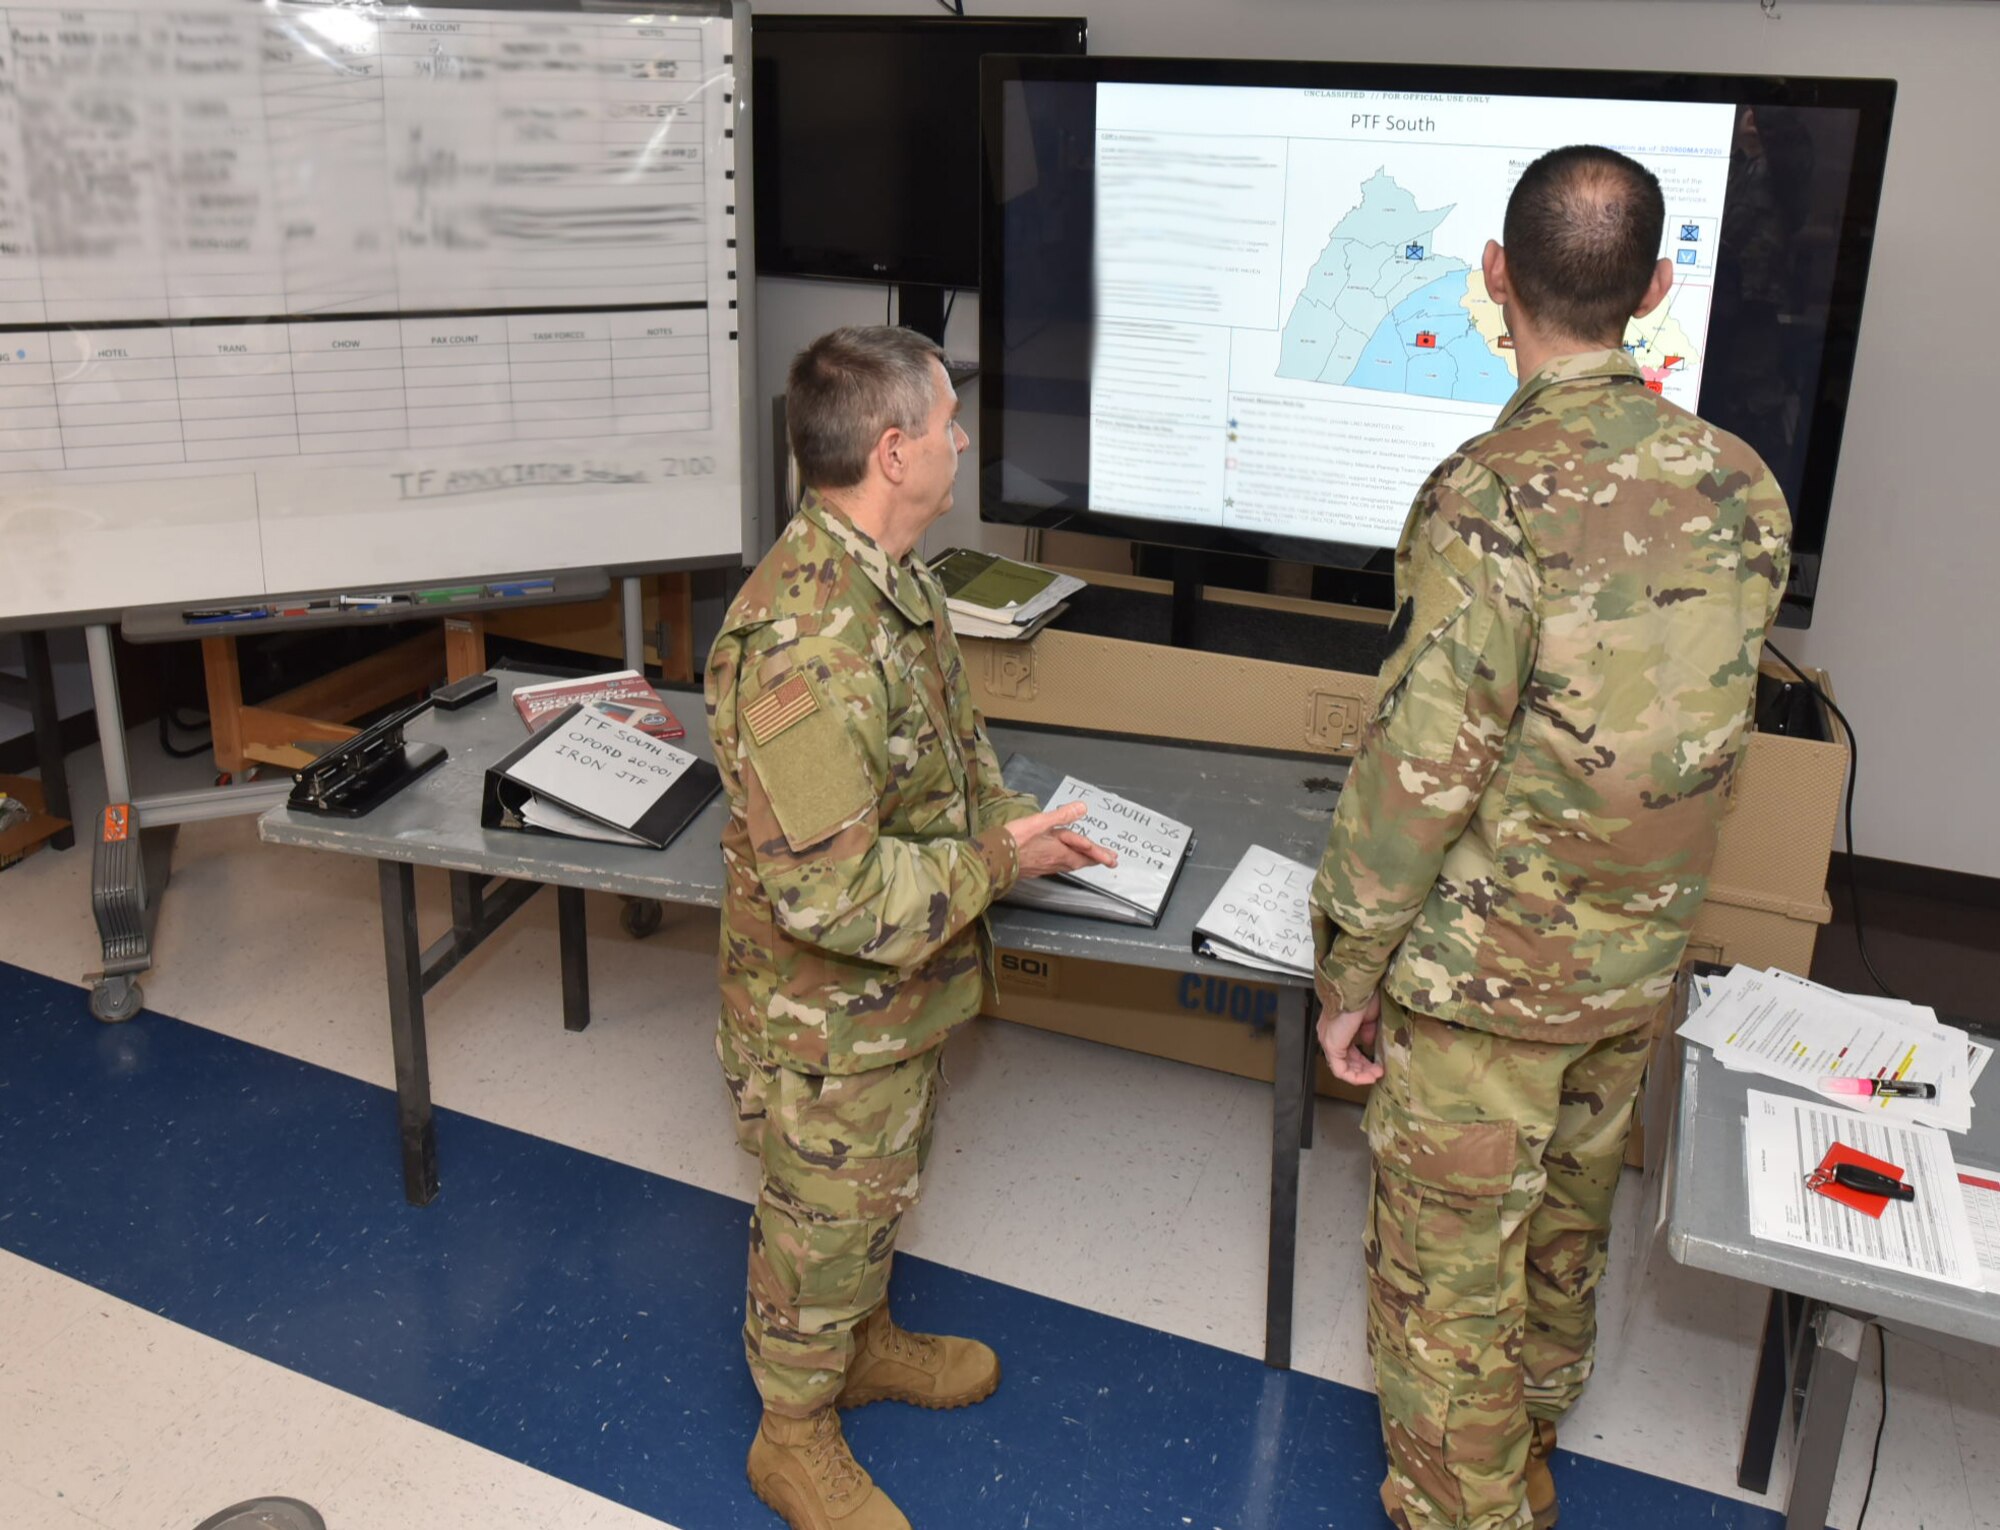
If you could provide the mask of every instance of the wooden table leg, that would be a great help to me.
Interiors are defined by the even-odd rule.
[[[240,671],[235,639],[227,637],[201,639],[207,701],[211,726],[213,756],[218,772],[234,776],[242,773],[248,764],[242,723],[243,703]]]
[[[448,619],[444,622],[447,681],[455,681],[485,672],[488,667],[485,644],[485,618],[477,613]]]

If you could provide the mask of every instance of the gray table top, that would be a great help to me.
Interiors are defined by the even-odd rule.
[[[1812,1097],[1777,1080],[1726,1069],[1706,1047],[1682,1041],[1681,1103],[1677,1126],[1668,1225],[1668,1249],[1679,1262],[1823,1301],[1885,1321],[2000,1347],[2000,1295],[1888,1271],[1756,1237],[1750,1234],[1744,1136],[1750,1089]],[[1952,1152],[1961,1168],[2000,1166],[2000,1112],[1983,1107],[1999,1088],[1990,1070],[1976,1089],[1971,1131],[1950,1136]]]
[[[1313,865],[1322,852],[1344,762],[996,726],[989,729],[1002,759],[1017,750],[1193,826],[1197,841],[1157,930],[1001,905],[992,912],[996,939],[1009,949],[1184,972],[1197,971],[1305,988],[1306,982],[1199,957],[1192,952],[1193,926],[1251,843]],[[484,770],[526,736],[509,698],[512,687],[547,677],[531,671],[499,671],[500,690],[455,712],[428,712],[408,728],[408,737],[439,742],[448,752],[447,762],[366,817],[350,820],[273,809],[260,820],[260,836],[268,842],[684,904],[719,906],[723,889],[719,845],[727,807],[720,796],[663,852],[479,827]],[[700,696],[675,690],[665,697],[688,731],[682,746],[712,759]]]

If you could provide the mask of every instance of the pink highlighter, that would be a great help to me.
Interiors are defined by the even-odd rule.
[[[1936,1085],[1890,1078],[1850,1077],[1832,1077],[1819,1080],[1820,1091],[1838,1095],[1929,1100],[1937,1098]]]

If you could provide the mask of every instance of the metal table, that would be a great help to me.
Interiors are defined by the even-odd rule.
[[[1738,1473],[1741,1487],[1765,1492],[1788,1399],[1798,1440],[1786,1518],[1788,1530],[1823,1530],[1830,1501],[1840,1447],[1867,1329],[1872,1326],[2000,1346],[2000,1297],[1756,1238],[1750,1232],[1743,1128],[1749,1090],[1806,1095],[1776,1080],[1726,1069],[1705,1046],[1675,1040],[1680,1056],[1680,1099],[1667,1195],[1668,1252],[1683,1264],[1763,1285],[1772,1291]],[[1960,1166],[2000,1166],[2000,1114],[1983,1110],[1977,1090],[1971,1131],[1950,1139]]]
[[[544,884],[557,888],[564,1020],[577,1031],[590,1021],[583,894],[594,891],[680,904],[719,908],[723,889],[719,844],[727,806],[719,797],[663,852],[479,827],[484,767],[521,741],[521,724],[507,697],[512,686],[541,678],[530,671],[505,671],[497,694],[455,712],[425,714],[407,736],[442,743],[450,756],[444,764],[363,819],[343,820],[272,809],[259,822],[267,842],[364,856],[378,862],[406,1197],[415,1205],[430,1202],[439,1186],[424,1023],[424,996]],[[1001,906],[992,915],[996,940],[1005,949],[1270,983],[1293,990],[1299,1001],[1277,1006],[1265,1361],[1285,1369],[1290,1359],[1300,1153],[1311,1144],[1315,1048],[1311,984],[1197,957],[1192,950],[1192,926],[1252,842],[1311,864],[1319,857],[1343,767],[1333,761],[1002,727],[990,730],[1002,758],[1018,749],[1194,826],[1198,840],[1158,930]],[[439,867],[450,875],[452,929],[426,948],[419,936],[413,877],[416,866]],[[697,697],[676,692],[668,700],[687,728],[686,748],[709,755],[706,720]]]

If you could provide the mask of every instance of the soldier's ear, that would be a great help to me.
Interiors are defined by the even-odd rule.
[[[1675,264],[1663,257],[1656,265],[1646,291],[1634,313],[1634,318],[1643,318],[1663,302],[1671,289],[1675,275]]]
[[[1511,293],[1503,247],[1496,241],[1488,239],[1482,255],[1481,267],[1488,295],[1495,304],[1504,304],[1510,299]]]
[[[899,485],[905,480],[909,465],[908,454],[909,440],[901,428],[891,425],[878,438],[874,454],[879,471],[888,482]]]

